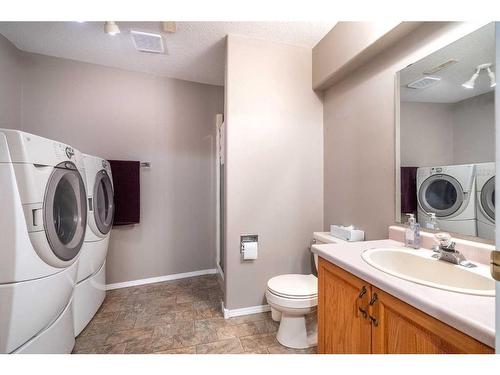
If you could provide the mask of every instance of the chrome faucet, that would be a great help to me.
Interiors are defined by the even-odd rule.
[[[447,233],[435,233],[435,238],[439,241],[439,245],[435,245],[431,248],[436,254],[433,255],[433,257],[439,260],[446,261],[450,263],[462,266],[468,268],[472,268],[477,266],[469,261],[467,261],[463,254],[455,249],[456,243],[451,240],[451,236]]]

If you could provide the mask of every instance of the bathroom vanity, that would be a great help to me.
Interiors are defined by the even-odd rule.
[[[455,353],[494,353],[495,315],[495,298],[490,295],[479,295],[462,293],[424,285],[397,277],[372,266],[362,259],[362,253],[370,248],[389,247],[399,248],[403,243],[393,240],[382,240],[354,243],[314,245],[312,251],[320,256],[318,271],[318,352],[328,354],[332,353],[383,354],[409,353],[422,354]],[[398,234],[398,228],[391,228],[392,237]]]

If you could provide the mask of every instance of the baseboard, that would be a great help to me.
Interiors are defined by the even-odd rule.
[[[225,320],[226,319],[239,316],[248,315],[266,312],[270,311],[271,309],[270,305],[260,305],[243,308],[235,309],[226,309],[223,304],[222,307],[224,315]]]
[[[222,269],[218,263],[216,266],[216,268],[217,272],[215,273],[218,273],[224,281],[224,273]]]
[[[129,287],[141,285],[161,282],[174,280],[192,277],[217,273],[217,269],[205,269],[207,270],[202,270],[175,274],[162,276],[143,279],[129,281],[117,283],[109,284],[106,285],[106,290],[110,290]]]

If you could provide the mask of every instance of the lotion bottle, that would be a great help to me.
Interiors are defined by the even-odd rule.
[[[426,228],[429,229],[436,230],[440,229],[438,227],[436,215],[435,213],[429,213],[430,218],[429,219],[426,224]]]
[[[408,223],[409,225],[405,232],[405,246],[411,248],[417,249],[420,248],[420,226],[416,221],[414,215],[415,214],[408,214],[409,218]]]

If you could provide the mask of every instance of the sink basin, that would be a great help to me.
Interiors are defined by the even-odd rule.
[[[460,293],[484,296],[495,296],[495,283],[489,273],[489,268],[485,266],[480,266],[470,269],[433,258],[433,251],[422,249],[415,250],[402,247],[389,248],[377,248],[365,250],[362,254],[362,259],[370,265],[384,272],[403,279],[432,287]]]

